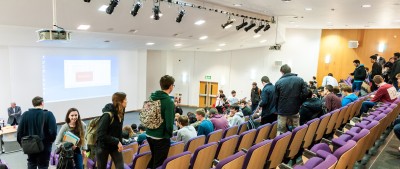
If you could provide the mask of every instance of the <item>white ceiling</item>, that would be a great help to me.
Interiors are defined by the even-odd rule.
[[[186,13],[181,23],[176,23],[175,19],[178,14],[178,5],[161,2],[161,11],[164,15],[157,21],[149,18],[152,14],[153,0],[145,1],[136,18],[130,15],[130,11],[134,2],[133,0],[121,0],[111,16],[97,9],[102,5],[108,5],[109,0],[94,0],[90,3],[86,3],[81,0],[57,0],[57,25],[73,32],[71,41],[60,43],[38,43],[35,31],[42,28],[52,29],[52,0],[8,0],[1,3],[0,11],[0,46],[48,46],[90,48],[133,49],[186,50],[214,51],[218,49],[227,50],[265,46],[275,44],[276,24],[273,24],[271,29],[265,32],[260,31],[261,37],[254,38],[254,28],[246,33],[243,29],[237,32],[234,26],[239,25],[243,20],[237,16],[233,27],[224,31],[220,26],[228,20],[227,15],[189,7],[185,7]],[[310,29],[341,28],[345,29],[360,28],[400,28],[400,16],[396,14],[400,7],[400,0],[387,0],[383,1],[373,0],[292,0],[292,2],[283,2],[279,0],[189,0],[188,2],[210,8],[233,12],[264,19],[268,19],[273,16],[279,20],[278,43],[284,41],[284,28],[303,28]],[[86,31],[75,30],[81,24],[91,25],[90,29]],[[201,18],[207,22],[199,27],[193,23]],[[361,8],[362,4],[371,4],[372,8]],[[197,39],[206,34],[209,38],[205,40]],[[154,42],[154,46],[146,46],[146,42]],[[181,43],[182,47],[174,47],[175,43]],[[236,7],[232,4],[242,4],[242,7]],[[133,30],[138,30],[135,34],[128,31]],[[306,12],[305,8],[313,8]],[[106,40],[112,41],[109,43],[103,42]],[[225,46],[218,45],[225,42]],[[259,42],[266,39],[264,43]]]

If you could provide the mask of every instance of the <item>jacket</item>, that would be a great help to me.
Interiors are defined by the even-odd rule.
[[[340,98],[333,93],[330,93],[324,97],[325,102],[325,106],[327,110],[327,112],[330,112],[335,110],[341,108],[342,103],[341,102]]]
[[[262,109],[261,117],[264,117],[273,113],[276,113],[277,110],[276,109],[275,102],[276,104],[276,98],[274,97],[275,93],[275,86],[271,83],[267,83],[263,88],[261,94],[261,100],[259,104],[259,105]]]
[[[316,98],[309,98],[303,103],[299,111],[300,115],[300,125],[307,123],[308,121],[319,117],[323,115],[323,108],[322,110],[323,105],[322,101],[320,99]]]
[[[79,135],[77,133],[73,133],[72,129],[73,128],[70,128],[68,123],[64,123],[66,124],[63,124],[58,132],[57,136],[55,140],[55,146],[59,148],[63,142],[64,133],[68,131],[72,132],[72,133],[79,137]],[[87,142],[85,142],[85,144],[81,145],[80,149],[81,147],[83,150],[87,150]],[[83,130],[84,133],[86,130],[86,125],[82,120],[81,122]],[[82,134],[85,135],[85,133]]]
[[[390,77],[392,81],[393,81],[397,80],[395,76],[399,73],[400,73],[400,59],[398,60],[396,60],[393,64],[390,70],[391,70],[390,73],[389,77]]]
[[[214,131],[217,130],[221,129],[224,130],[228,128],[229,126],[228,120],[226,119],[224,115],[221,114],[217,114],[215,115],[211,118],[210,119],[210,120],[212,123],[214,127]]]
[[[151,94],[151,99],[155,101],[156,100],[160,100],[161,104],[161,115],[164,120],[160,127],[156,129],[146,129],[146,134],[151,137],[158,138],[171,138],[172,136],[174,121],[175,114],[174,111],[174,103],[173,101],[168,94],[163,91],[159,90]]]
[[[256,88],[252,88],[251,91],[251,100],[252,104],[258,104],[260,100],[261,91],[256,85]]]
[[[357,67],[356,67],[353,73],[354,79],[356,81],[364,81],[366,77],[367,76],[366,71],[363,64],[361,64]]]
[[[353,93],[352,94],[345,96],[342,100],[342,107],[343,107],[351,103],[352,102],[353,102],[359,98]]]
[[[375,75],[382,75],[382,67],[379,63],[375,62],[372,66],[371,74],[370,79],[371,82],[373,78]]]
[[[242,112],[237,112],[231,119],[229,122],[230,127],[237,125],[239,125],[245,122],[244,117]]]
[[[14,110],[12,107],[8,108],[8,124],[12,125],[11,124],[13,123],[14,119],[15,119],[17,123],[20,123],[21,115],[22,114],[20,106],[15,106],[15,113]]]
[[[32,135],[37,135],[41,136],[44,145],[51,145],[54,141],[56,137],[57,133],[57,127],[55,118],[52,112],[50,111],[37,108],[32,108],[27,111],[23,113],[22,117],[17,130],[17,140],[20,145],[21,143],[21,138],[25,136]],[[43,123],[43,131],[41,127]],[[44,123],[43,121],[44,118]]]
[[[249,116],[253,114],[253,113],[249,107],[248,106],[244,106],[242,109],[243,115],[245,116]]]
[[[116,108],[112,105],[114,104],[110,103],[105,105],[105,106],[102,110],[103,114],[100,119],[99,122],[97,130],[97,145],[101,147],[102,148],[112,151],[118,150],[118,144],[120,141],[122,145],[122,127],[124,118],[122,117],[121,122],[119,119],[118,114]],[[110,115],[106,112],[111,112],[113,116],[113,120],[112,121]]]
[[[277,112],[278,115],[288,116],[297,114],[299,111],[300,107],[305,100],[307,95],[307,85],[302,78],[296,76],[298,75],[297,74],[289,73],[286,74],[285,74],[276,82],[275,87],[275,92]]]

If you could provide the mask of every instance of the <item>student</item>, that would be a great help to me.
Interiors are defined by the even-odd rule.
[[[243,113],[240,111],[239,110],[239,106],[236,104],[235,104],[230,107],[230,116],[232,117],[229,122],[229,126],[231,127],[235,125],[239,125],[245,122]]]
[[[242,110],[243,115],[245,116],[249,116],[253,114],[251,109],[247,106],[247,104],[246,99],[245,101],[244,99],[240,101],[240,107]]]
[[[259,104],[261,97],[261,89],[259,89],[256,82],[254,82],[252,83],[251,96],[251,110],[253,113]]]
[[[302,125],[315,118],[318,118],[323,115],[323,104],[321,100],[317,98],[312,98],[313,94],[312,90],[308,89],[307,98],[300,108],[299,112],[300,116],[300,125]]]
[[[338,83],[336,79],[334,78],[332,73],[328,73],[328,75],[323,78],[322,86],[326,87],[324,86],[328,85],[332,85],[333,87],[338,86]]]
[[[212,123],[214,127],[214,131],[217,130],[221,129],[224,130],[228,128],[229,126],[228,120],[226,118],[222,113],[222,110],[221,113],[215,108],[211,108],[209,112],[210,112],[210,120]]]
[[[189,120],[187,116],[185,115],[183,115],[179,117],[177,121],[177,124],[179,127],[180,128],[177,133],[177,137],[176,141],[182,141],[186,144],[190,139],[196,137],[197,135],[197,133],[194,127],[189,125]]]
[[[146,141],[146,127],[140,124],[138,128],[139,132],[138,130],[138,134],[137,141],[140,146],[142,144],[145,139]]]
[[[114,166],[119,169],[124,167],[123,159],[122,154],[123,147],[121,141],[122,143],[122,128],[127,101],[126,94],[122,92],[115,92],[112,97],[112,103],[106,104],[102,111],[103,111],[103,114],[99,121],[97,132],[97,147],[96,151],[97,165],[98,169],[105,169],[107,166],[108,157],[111,156]]]
[[[395,101],[397,98],[397,92],[395,87],[390,84],[387,84],[380,75],[376,75],[373,79],[373,81],[378,87],[378,89],[376,93],[370,101],[364,101],[362,104],[360,112],[362,113],[366,113],[368,110],[370,108],[377,104],[377,102],[387,102],[391,103]]]
[[[346,85],[347,86],[343,86],[341,89],[343,96],[342,103],[342,107],[343,107],[351,103],[352,102],[356,101],[359,98],[353,93],[352,92],[351,87],[350,87]]]
[[[259,104],[260,107],[262,111],[261,112],[261,122],[262,126],[264,124],[271,123],[277,120],[277,116],[276,112],[277,112],[275,105],[275,100],[276,98],[274,97],[275,91],[275,87],[270,81],[268,77],[269,76],[263,76],[261,79],[261,80],[263,87],[261,95],[261,100]]]
[[[210,133],[214,131],[214,127],[211,121],[206,119],[205,118],[205,113],[204,109],[201,108],[196,110],[196,117],[198,121],[200,123],[198,127],[197,134],[198,136],[203,135],[207,136]]]
[[[32,103],[34,107],[23,113],[17,131],[17,140],[20,145],[23,137],[30,135],[40,135],[41,131],[43,131],[44,135],[42,138],[43,146],[44,144],[44,149],[41,153],[29,154],[27,159],[28,163],[28,169],[43,168],[48,168],[49,162],[52,146],[57,134],[57,127],[55,118],[52,112],[44,109],[44,102],[42,97],[37,96],[32,99]]]
[[[382,75],[382,68],[381,64],[378,63],[377,58],[378,55],[376,54],[371,56],[370,57],[372,65],[373,63],[372,67],[371,76],[369,77],[369,81],[371,82],[374,80],[372,80],[375,75]],[[378,89],[378,87],[374,84],[376,83],[372,83],[371,88],[371,90],[372,92]]]
[[[239,102],[239,100],[240,99],[236,98],[236,92],[237,91],[233,90],[231,92],[232,97],[228,98],[228,100],[227,101],[229,105],[232,105]]]
[[[75,166],[75,169],[83,169],[83,156],[85,156],[87,147],[84,136],[85,136],[86,127],[85,123],[81,121],[80,115],[79,111],[75,108],[70,108],[67,113],[65,119],[66,123],[62,125],[60,131],[59,131],[55,141],[55,145],[59,148],[63,143],[63,139],[65,132],[69,131],[80,138],[79,142],[75,145],[73,146],[74,154],[74,158],[73,158]]]
[[[128,126],[124,126],[122,130],[122,145],[128,145],[134,142],[135,142],[134,136],[135,134],[131,127],[132,126],[126,125]]]
[[[333,92],[333,86],[329,85],[327,85],[326,87],[325,85],[324,93],[325,97],[324,95],[325,106],[327,110],[327,112],[330,112],[340,108],[342,104],[340,98],[336,96]]]
[[[173,90],[175,85],[174,84],[175,80],[172,76],[166,75],[160,78],[160,84],[161,90],[158,90],[151,94],[151,99],[155,101],[160,99],[161,105],[161,115],[163,119],[162,123],[159,127],[155,129],[151,129],[147,128],[146,131],[147,137],[147,141],[149,144],[152,156],[152,157],[147,167],[154,169],[162,165],[165,159],[167,158],[170,146],[171,140],[170,140],[173,134],[174,116],[174,103],[172,99],[171,99],[169,95]]]
[[[367,77],[367,73],[363,64],[362,63],[361,65],[359,60],[354,60],[353,63],[356,68],[355,69],[353,73],[350,74],[354,76],[354,80],[352,86],[352,91],[358,93],[355,95],[358,95],[361,89],[362,84],[366,77]]]
[[[131,127],[135,135],[138,131],[137,126],[137,124],[133,124],[135,123],[131,124]]]

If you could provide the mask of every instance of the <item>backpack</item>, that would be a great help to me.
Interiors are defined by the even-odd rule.
[[[145,127],[149,129],[156,129],[160,127],[164,120],[162,119],[161,110],[161,104],[160,100],[153,101],[151,98],[149,100],[144,102],[142,110],[140,112],[140,118],[141,124]]]
[[[61,145],[59,154],[59,158],[56,169],[69,169],[74,168],[74,159],[73,161],[74,155],[73,144],[68,142],[66,142]]]
[[[100,116],[95,118],[90,121],[86,131],[85,138],[88,146],[89,145],[95,145],[97,140],[97,129],[99,121],[102,116]],[[114,118],[113,119],[113,114],[110,112],[105,112],[105,113],[109,114],[109,115],[111,119],[110,126],[113,122]]]

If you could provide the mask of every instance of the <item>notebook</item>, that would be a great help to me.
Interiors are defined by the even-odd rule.
[[[65,132],[63,139],[63,142],[69,142],[74,144],[75,145],[79,142],[80,138],[71,132],[70,131],[66,131],[68,132]]]

